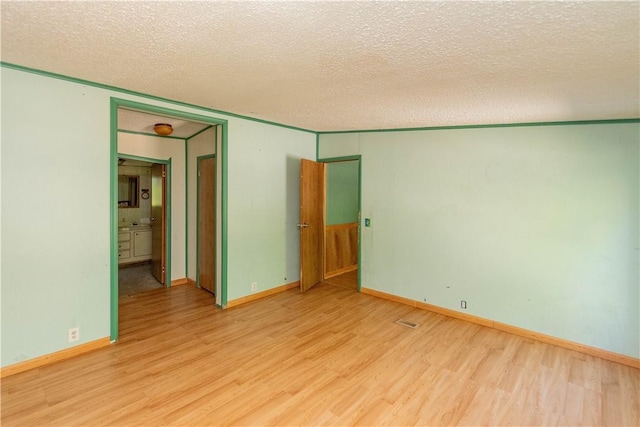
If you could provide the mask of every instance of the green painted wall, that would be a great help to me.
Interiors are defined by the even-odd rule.
[[[362,218],[371,217],[372,228],[362,227],[362,286],[467,313],[630,356],[640,357],[640,272],[639,257],[640,178],[639,174],[640,124],[636,123],[593,124],[505,127],[332,134],[319,135],[320,158],[362,154]],[[468,310],[460,309],[460,300],[467,300]]]
[[[326,224],[331,225],[358,222],[358,161],[345,161],[343,162],[331,162],[326,164]]]
[[[243,121],[238,123],[239,119],[230,118],[229,167],[229,242],[230,264],[229,301],[251,294],[251,282],[258,282],[258,292],[299,280],[299,232],[296,225],[299,221],[300,158],[315,159],[315,135],[256,122]],[[232,142],[232,137],[243,142],[238,144]]]
[[[263,290],[298,280],[299,247],[298,243],[299,175],[300,158],[315,159],[316,134],[112,89],[1,66],[1,233],[2,239],[1,266],[1,365],[5,366],[98,339],[110,336],[110,217],[112,209],[110,202],[110,103],[112,97],[228,120],[228,225],[228,300],[251,294],[251,282],[256,281]],[[173,236],[172,252],[185,275],[185,236]],[[184,195],[184,142],[179,140],[183,165],[172,159],[173,172],[180,170]],[[80,327],[80,342],[68,344],[68,328]]]

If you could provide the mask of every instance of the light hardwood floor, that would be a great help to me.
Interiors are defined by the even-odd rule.
[[[324,280],[329,284],[355,290],[357,289],[358,282],[357,279],[358,274],[358,270],[355,270],[341,274]]]
[[[210,294],[187,285],[134,295],[121,301],[121,340],[115,345],[66,361],[5,378],[2,383],[2,425],[276,425],[281,426],[304,425],[639,425],[640,371],[636,369],[407,306],[324,283],[303,294],[294,289],[224,311],[215,308]],[[400,318],[420,324],[417,329],[410,329],[393,323]]]

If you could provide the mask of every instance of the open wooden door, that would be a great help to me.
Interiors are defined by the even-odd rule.
[[[162,164],[153,164],[151,170],[151,219],[152,241],[151,270],[153,275],[160,283],[165,284],[166,268],[166,214],[165,210],[166,190],[166,165]]]
[[[324,216],[324,175],[325,171],[324,164],[308,160],[302,158],[300,177],[300,222],[298,226],[300,233],[300,286],[301,292],[305,292],[323,279]]]
[[[216,262],[215,255],[215,175],[215,158],[210,157],[198,159],[198,228],[197,245],[198,249],[197,256],[197,277],[198,285],[203,289],[215,294],[215,266]]]

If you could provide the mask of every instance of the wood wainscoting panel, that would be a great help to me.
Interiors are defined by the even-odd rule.
[[[325,272],[324,277],[327,278],[357,269],[358,261],[358,222],[350,223],[332,225],[325,226]]]

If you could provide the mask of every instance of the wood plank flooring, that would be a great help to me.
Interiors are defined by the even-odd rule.
[[[640,370],[359,293],[323,282],[303,295],[294,289],[224,311],[216,309],[209,293],[187,286],[150,291],[121,299],[121,339],[117,344],[76,358],[2,379],[1,425],[80,425],[85,426],[188,425],[377,425],[625,425],[640,425]],[[421,325],[415,330],[393,323],[400,317]]]
[[[355,290],[357,289],[358,281],[358,269],[352,271],[346,272],[336,276],[326,279],[325,278],[325,282],[329,284]]]

